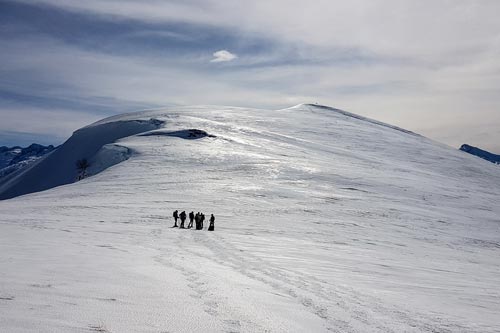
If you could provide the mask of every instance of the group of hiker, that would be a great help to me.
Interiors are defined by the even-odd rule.
[[[174,223],[174,227],[178,227],[182,229],[189,229],[193,227],[193,221],[195,224],[195,230],[203,230],[204,227],[205,215],[199,212],[195,214],[192,210],[187,216],[186,211],[182,211],[179,215],[178,209],[173,212]],[[210,222],[209,226],[207,230],[210,231],[214,231],[214,226],[215,218],[212,213],[210,217]],[[187,227],[185,227],[185,223],[188,216],[190,218]],[[177,224],[178,219],[180,219],[180,225]]]

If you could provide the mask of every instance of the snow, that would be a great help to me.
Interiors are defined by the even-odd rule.
[[[7,175],[17,171],[26,167],[42,157],[48,153],[55,149],[52,145],[48,146],[45,146],[37,144],[32,144],[29,146],[24,148],[18,147],[6,147],[4,146],[0,147],[0,179]]]
[[[122,138],[158,128],[162,123],[155,119],[145,119],[123,120],[108,122],[104,121],[90,125],[77,131],[60,147],[45,158],[38,161],[25,170],[19,173],[12,174],[7,177],[0,179],[0,199],[6,199],[25,194],[45,190],[57,186],[75,182],[78,177],[78,171],[76,167],[76,162],[81,159],[88,159],[101,165],[93,168],[94,172],[100,172],[105,168],[113,165],[113,161],[118,162],[125,160],[126,156],[119,157],[115,154],[111,154],[109,160],[100,161],[96,154],[105,154],[109,155],[110,147],[103,147],[107,144],[113,143]],[[112,151],[121,150],[116,146]],[[104,148],[104,152],[99,151]]]
[[[97,331],[122,332],[494,332],[499,331],[500,221],[500,174],[497,166],[418,135],[334,109],[311,105],[301,105],[280,111],[210,106],[181,107],[135,113],[109,118],[76,132],[73,138],[38,164],[47,163],[44,175],[57,185],[65,174],[59,164],[83,156],[93,156],[92,165],[101,164],[88,179],[0,202],[0,330],[11,332],[82,332]],[[215,232],[174,229],[171,213],[175,209],[215,214]],[[195,128],[208,134],[193,139],[188,133]],[[91,130],[82,141],[74,137]],[[19,185],[31,183],[20,176]],[[134,130],[121,131],[123,123]],[[57,159],[51,156],[62,151]]]

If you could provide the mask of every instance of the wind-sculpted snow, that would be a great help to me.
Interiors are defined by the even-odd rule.
[[[346,332],[498,332],[500,257],[500,174],[496,165],[419,136],[368,120],[309,105],[274,111],[226,107],[194,106],[147,111],[104,120],[89,127],[154,118],[164,123],[159,128],[106,145],[98,160],[120,159],[122,153],[131,158],[80,182],[0,202],[0,331],[15,332]],[[174,229],[171,214],[174,209],[216,214],[215,232]],[[211,135],[189,140],[187,129],[197,129]]]
[[[124,154],[122,159],[101,160],[93,156],[105,145],[114,142],[119,139],[158,128],[163,123],[156,119],[143,120],[138,118],[133,120],[122,120],[91,125],[76,131],[64,144],[51,154],[38,161],[28,168],[15,172],[0,180],[0,200],[39,191],[74,182],[77,180],[78,171],[75,165],[79,159],[90,159],[92,164],[101,166],[90,169],[97,173],[114,164],[122,161],[129,157]],[[98,156],[110,156],[102,154]]]
[[[140,135],[143,136],[164,136],[177,137],[187,139],[198,139],[208,137],[214,138],[215,136],[208,133],[202,130],[196,129],[186,129],[188,130],[166,131],[157,130],[159,131],[153,131]]]

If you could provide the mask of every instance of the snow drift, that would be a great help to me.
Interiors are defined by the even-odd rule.
[[[39,191],[74,182],[77,180],[78,171],[75,165],[78,160],[83,159],[91,160],[89,174],[96,174],[103,170],[128,158],[129,150],[126,148],[110,144],[122,138],[152,130],[161,126],[162,122],[155,119],[143,120],[145,119],[114,121],[110,119],[83,128],[77,131],[59,148],[27,169],[10,175],[0,179],[0,200]]]
[[[94,162],[127,160],[82,181],[0,202],[0,314],[0,330],[10,332],[95,332],[498,332],[500,257],[500,173],[497,165],[399,128],[328,107],[312,105],[300,105],[280,111],[210,106],[179,107],[115,116],[76,132],[68,142],[16,180],[22,189],[46,176],[51,186],[60,182],[60,175],[70,183],[75,178],[74,160],[94,156]],[[175,209],[216,214],[215,232],[172,229],[171,213]],[[13,182],[7,187],[10,195],[18,193]]]

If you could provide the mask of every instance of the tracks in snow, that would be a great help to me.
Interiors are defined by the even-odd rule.
[[[224,313],[231,312],[230,305],[217,291],[196,267],[189,267],[183,254],[187,254],[191,257],[200,258],[230,269],[252,280],[257,281],[271,288],[273,293],[293,300],[323,321],[326,330],[333,332],[358,332],[362,331],[397,332],[402,329],[423,332],[457,332],[471,330],[469,328],[437,318],[431,318],[416,313],[412,313],[383,304],[380,300],[372,296],[362,294],[350,288],[337,286],[308,274],[278,267],[261,258],[239,249],[216,233],[204,233],[193,231],[174,230],[183,233],[178,237],[174,237],[169,252],[176,254],[167,256],[163,253],[154,259],[178,270],[185,276],[189,286],[193,292],[190,296],[202,301],[206,312],[211,315],[219,316],[221,306]],[[238,332],[241,328],[262,331],[266,329],[254,322],[235,320],[231,317],[224,320],[228,332]]]

